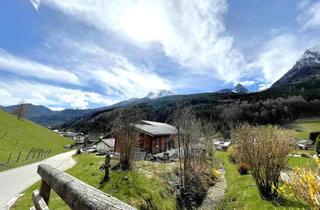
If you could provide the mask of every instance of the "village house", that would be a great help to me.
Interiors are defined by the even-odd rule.
[[[132,125],[135,131],[138,132],[138,138],[136,144],[136,148],[151,154],[155,154],[163,152],[175,148],[175,144],[173,138],[178,132],[177,128],[171,125],[164,123],[157,122],[144,120],[141,121]],[[121,145],[116,138],[115,147],[115,151],[118,152],[121,150]]]
[[[76,134],[72,137],[76,144],[84,144],[85,142],[88,138],[88,136],[83,134],[84,133],[80,133]]]
[[[100,139],[96,144],[96,149],[98,153],[102,154],[106,154],[108,152],[114,152],[115,140],[114,138],[110,138],[108,139]]]
[[[220,150],[227,150],[231,144],[231,142],[229,141],[227,141],[216,139],[213,140],[213,144],[215,148],[215,149]]]

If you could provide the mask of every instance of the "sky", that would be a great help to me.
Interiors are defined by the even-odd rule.
[[[220,89],[233,87],[236,83],[241,83],[251,91],[259,91],[267,88],[289,70],[308,48],[320,44],[320,0],[207,0],[94,0],[8,0],[0,2],[0,104],[5,106],[18,103],[22,101],[46,106],[53,110],[61,110],[66,108],[79,109],[102,107],[127,99],[145,97],[150,91],[170,90],[177,94],[185,94],[216,91]]]

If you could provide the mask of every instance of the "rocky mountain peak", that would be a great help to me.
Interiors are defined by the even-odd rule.
[[[301,58],[298,60],[296,65],[312,64],[316,63],[320,63],[320,45],[317,45],[312,48],[305,51]]]
[[[155,99],[161,97],[172,95],[174,95],[174,92],[170,90],[161,89],[155,92],[149,92],[146,97],[146,98]]]
[[[244,86],[239,83],[234,87],[233,92],[236,93],[248,93],[249,92],[247,88],[244,87]]]
[[[320,45],[317,45],[305,51],[303,55],[301,57],[290,70],[275,83],[274,83],[272,87],[278,87],[286,85],[294,85],[300,83],[313,82],[320,81]]]

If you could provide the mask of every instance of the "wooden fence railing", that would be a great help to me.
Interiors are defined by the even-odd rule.
[[[34,209],[39,210],[49,210],[48,206],[50,195],[51,189],[55,191],[64,201],[72,210],[134,210],[134,208],[116,198],[109,195],[71,176],[66,173],[56,169],[51,166],[47,164],[40,164],[37,171],[42,179],[40,190],[40,192],[37,190],[33,192],[32,198],[34,206],[30,208],[30,210]]]

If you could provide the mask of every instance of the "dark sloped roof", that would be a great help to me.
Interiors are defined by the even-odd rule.
[[[150,121],[143,120],[133,125],[136,129],[142,132],[144,132],[148,134],[156,136],[167,135],[173,135],[178,133],[178,132],[177,128],[171,125],[164,123]]]

